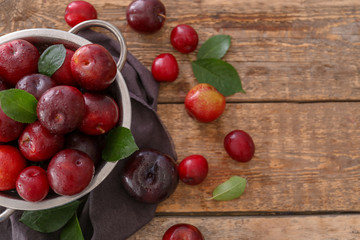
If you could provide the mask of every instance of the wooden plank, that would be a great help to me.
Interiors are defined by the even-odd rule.
[[[360,239],[360,215],[325,215],[321,216],[270,216],[248,217],[157,217],[135,234],[128,239],[131,240],[146,239],[150,240],[161,239],[166,230],[173,225],[179,223],[188,223],[197,227],[203,233],[205,240],[237,240],[242,239],[261,240],[265,239],[272,240],[286,240],[290,239],[303,240],[313,239],[320,240],[353,240]]]
[[[200,123],[196,122],[187,115],[182,104],[173,104],[159,105],[159,113],[173,138],[178,156],[178,161],[191,154],[201,154],[209,160],[209,174],[203,183],[197,186],[190,186],[180,183],[175,193],[158,207],[158,213],[223,212],[303,212],[332,211],[358,211],[360,207],[360,148],[360,115],[358,103],[309,103],[305,104],[287,103],[246,103],[242,104],[227,104],[224,114],[217,120],[209,124]],[[235,129],[242,129],[246,131],[252,136],[256,146],[255,157],[249,163],[240,163],[230,159],[223,147],[223,139],[227,133]],[[244,176],[248,181],[248,186],[243,195],[237,200],[226,202],[218,202],[207,199],[211,197],[213,189],[233,175]]]
[[[199,1],[185,0],[180,4],[176,1],[164,0],[168,15],[166,23],[160,31],[154,34],[146,35],[135,33],[126,23],[126,8],[130,1],[91,1],[98,11],[99,18],[111,22],[122,30],[128,43],[129,50],[149,69],[154,58],[159,54],[165,52],[173,53],[179,61],[180,69],[180,76],[175,82],[161,85],[159,102],[182,102],[187,92],[196,82],[191,69],[190,60],[195,60],[196,52],[186,55],[176,52],[172,47],[169,40],[169,34],[173,27],[181,23],[190,24],[197,30],[200,38],[200,45],[211,36],[218,34],[229,34],[232,38],[232,45],[225,59],[231,63],[238,71],[247,94],[235,94],[227,99],[232,102],[265,101],[316,101],[339,100],[359,100],[360,92],[360,64],[357,58],[360,54],[359,33],[360,2],[349,0],[324,1],[320,0],[303,1],[299,0],[291,1],[275,0],[271,1],[255,0],[250,3],[244,0],[235,1],[227,0],[222,1],[208,0]],[[40,27],[70,30],[62,18],[67,2],[33,0],[31,4],[23,1],[3,1],[0,6],[5,9],[0,17],[0,35],[22,29]]]

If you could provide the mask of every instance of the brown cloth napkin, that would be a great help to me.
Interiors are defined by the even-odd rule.
[[[118,162],[116,167],[106,179],[95,189],[90,193],[79,217],[80,223],[85,239],[98,240],[119,240],[126,239],[150,221],[155,215],[156,204],[147,204],[138,202],[134,200],[125,193],[120,183],[120,172],[126,160]],[[139,148],[151,148],[156,149],[171,156],[176,160],[176,153],[170,136],[156,113],[157,107],[157,100],[159,85],[153,78],[151,72],[138,61],[135,57],[128,53],[126,63],[121,72],[127,84],[130,93],[132,108],[132,119],[131,130]],[[0,223],[0,240],[54,240],[59,239],[59,232],[46,234],[37,232],[18,221],[23,211],[16,211],[10,218],[10,219]],[[84,30],[78,34],[94,43],[100,44],[107,48],[117,61],[119,54],[119,44],[114,40],[101,33],[94,32],[90,30]],[[0,211],[5,210],[1,206]]]

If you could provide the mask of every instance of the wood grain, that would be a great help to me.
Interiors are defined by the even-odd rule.
[[[198,0],[200,1],[184,0],[180,4],[176,1],[164,0],[168,18],[163,28],[155,34],[145,35],[134,32],[126,23],[126,7],[132,1],[90,1],[97,8],[99,18],[114,23],[124,34],[130,51],[149,69],[154,58],[160,53],[169,52],[175,55],[179,62],[180,68],[179,78],[175,82],[161,85],[159,101],[164,103],[171,102],[182,102],[188,90],[197,83],[192,71],[190,61],[196,59],[196,52],[186,55],[176,52],[172,47],[169,40],[170,31],[179,23],[191,24],[198,32],[201,44],[211,36],[218,34],[229,34],[232,38],[231,48],[224,59],[233,65],[240,75],[246,94],[237,93],[227,99],[232,102],[285,101],[308,101],[359,100],[360,90],[359,64],[358,57],[360,53],[359,30],[360,2],[349,0],[322,1],[301,0],[289,1],[275,0],[271,1],[257,0],[249,2],[244,0],[235,1]],[[2,0],[0,4],[4,14],[0,15],[0,33],[3,34],[26,28],[42,27],[69,30],[63,18],[66,2],[33,0],[29,1],[18,1]]]
[[[356,111],[359,103],[309,103],[305,104],[289,103],[245,103],[243,104],[227,104],[224,115],[214,122],[209,124],[199,123],[193,120],[186,114],[183,104],[165,104],[159,105],[159,113],[173,138],[178,156],[178,161],[191,154],[202,154],[209,162],[209,174],[205,181],[197,186],[188,186],[182,183],[171,197],[160,205],[157,211],[161,213],[232,212],[242,213],[247,212],[306,212],[329,211],[358,211],[360,207],[360,152],[359,148],[360,142],[360,112]],[[227,133],[235,129],[241,129],[247,131],[253,138],[256,148],[255,156],[249,163],[240,163],[230,159],[223,147],[223,139]],[[226,202],[218,202],[206,199],[211,197],[213,189],[232,175],[238,175],[247,178],[248,184],[244,194],[237,200]]]
[[[138,232],[128,239],[130,240],[157,239],[161,239],[166,230],[174,224],[183,223],[188,223],[197,227],[203,233],[205,240],[216,240],[220,239],[225,240],[286,240],[290,239],[303,240],[313,239],[320,240],[355,240],[360,238],[360,215],[326,215],[322,216],[298,216],[238,217],[156,217],[147,225]]]
[[[197,186],[188,186],[182,183],[170,198],[158,206],[156,218],[130,239],[160,239],[167,228],[178,222],[189,222],[199,227],[207,239],[359,239],[360,214],[330,215],[334,212],[359,213],[360,207],[360,114],[358,110],[360,97],[360,2],[352,0],[270,0],[203,0],[161,1],[166,5],[167,19],[163,28],[155,34],[145,35],[137,33],[127,25],[125,11],[131,0],[88,0],[98,10],[98,18],[112,23],[122,31],[127,41],[129,51],[149,69],[154,58],[160,53],[169,52],[177,58],[180,68],[179,78],[175,82],[160,84],[159,101],[159,115],[173,138],[179,161],[190,154],[202,154],[208,159],[210,168],[209,175],[203,183]],[[196,52],[186,55],[176,52],[170,44],[169,35],[172,28],[181,23],[192,25],[199,34],[199,47],[210,37],[217,34],[226,34],[232,37],[231,46],[224,59],[234,66],[240,75],[246,94],[239,93],[227,98],[227,108],[221,118],[210,124],[201,124],[189,118],[184,110],[183,101],[186,94],[197,82],[192,72],[191,61],[196,60]],[[66,25],[63,16],[68,1],[42,0],[0,0],[0,35],[28,28],[50,28],[68,31],[70,27]],[[239,163],[230,159],[225,152],[222,143],[224,136],[233,129],[242,129],[250,133],[256,145],[255,159],[248,163]],[[249,181],[244,194],[238,199],[226,202],[208,200],[214,188],[233,175],[243,176]],[[305,216],[293,214],[310,214]]]

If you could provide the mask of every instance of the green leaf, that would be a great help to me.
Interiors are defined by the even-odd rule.
[[[134,138],[129,128],[121,127],[119,126],[111,130],[107,135],[105,141],[105,146],[102,152],[102,156],[104,160],[111,162],[114,162],[125,158],[129,156],[134,152],[139,149],[135,142]]]
[[[82,232],[77,216],[77,214],[75,213],[65,226],[60,235],[60,240],[84,240],[84,238]]]
[[[31,123],[37,120],[37,116],[36,112],[37,102],[38,102],[35,97],[31,94],[23,90],[13,88],[1,91],[0,92],[0,102],[1,108],[6,115],[12,119],[19,122],[26,123]]]
[[[231,43],[231,37],[228,35],[216,35],[211,37],[207,40],[207,41],[203,43],[197,54],[197,59],[214,58],[220,59],[225,55],[229,48]]]
[[[217,186],[213,192],[213,196],[212,199],[220,201],[225,201],[232,200],[241,196],[243,193],[245,189],[246,185],[246,179],[238,176],[232,176],[230,179],[223,183]]]
[[[194,74],[196,78],[199,83],[207,83],[213,86],[221,93],[225,96],[229,96],[238,92],[243,92],[241,81],[239,76],[235,68],[231,65],[223,60],[211,58],[212,59],[203,59],[197,60],[192,62],[192,66]]]
[[[25,224],[29,227],[35,230],[40,232],[47,233],[53,232],[58,230],[65,225],[74,214],[81,202],[79,201],[74,201],[70,203],[59,207],[50,209],[33,211],[24,211],[20,220],[21,222]]]
[[[45,50],[41,55],[38,62],[38,69],[39,73],[46,75],[50,77],[61,67],[64,62],[66,55],[66,49],[63,44],[54,44],[56,45],[52,45]]]

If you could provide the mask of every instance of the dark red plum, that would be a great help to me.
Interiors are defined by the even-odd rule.
[[[164,53],[159,55],[154,59],[154,60],[152,64],[151,71],[154,78],[156,80],[160,82],[172,82],[176,80],[178,76],[179,72],[179,69],[178,64],[176,59],[172,54],[168,53]]]
[[[56,86],[57,85],[55,81],[46,75],[35,73],[36,74],[32,74],[25,76],[18,81],[15,87],[15,88],[23,90],[28,92],[31,94],[38,100],[44,92],[51,88]]]
[[[233,159],[240,162],[247,162],[251,160],[254,155],[255,151],[255,146],[253,141],[250,135],[246,132],[242,130],[233,130],[226,135],[224,139],[224,147],[226,151],[232,159]]]
[[[185,24],[178,24],[171,32],[170,39],[173,47],[180,52],[186,54],[194,51],[196,48],[198,44],[198,35],[196,31],[190,26]]]
[[[48,166],[47,171],[48,178],[49,184],[52,190],[56,193],[60,195],[65,195],[70,196],[79,193],[87,187],[91,181],[94,175],[95,168],[94,167],[94,163],[86,153],[73,149],[64,149],[56,154],[51,160]]]
[[[78,131],[75,131],[65,136],[65,148],[76,149],[85,153],[94,161],[94,165],[97,166],[101,159],[101,148],[99,140],[100,139],[96,136],[91,136]]]
[[[25,126],[25,124],[16,121],[7,116],[0,107],[0,142],[4,143],[9,142],[15,140],[19,137],[23,130]]]
[[[74,78],[77,83],[83,88],[90,91],[100,91],[104,90],[110,86],[114,82],[117,71],[117,67],[115,62],[111,54],[102,46],[98,44],[87,44],[77,49],[74,54],[71,60],[71,71]]]
[[[49,191],[49,186],[46,172],[43,168],[36,166],[29,166],[22,171],[19,175],[16,181],[16,188],[17,192],[24,200],[32,202],[37,202],[43,200],[47,195]]]
[[[130,27],[137,31],[141,33],[153,33],[161,29],[165,22],[166,18],[166,12],[164,4],[158,0],[134,0],[129,4],[127,8],[126,15],[127,21]]]
[[[73,27],[78,24],[82,22],[87,20],[96,19],[97,17],[97,12],[93,5],[88,2],[84,1],[71,1],[67,6],[65,10],[64,18],[67,24],[71,27]]]
[[[85,134],[92,135],[100,135],[105,133],[109,131],[116,126],[119,120],[119,108],[115,100],[108,96],[103,94],[84,93],[84,97],[86,108],[86,113],[79,127],[80,131],[84,132]]]
[[[30,74],[37,72],[38,66],[38,61],[40,54],[37,48],[31,43],[25,40],[19,39],[17,40],[13,40],[9,42],[0,45],[0,76],[10,87],[14,87],[19,80],[23,77]]]
[[[181,223],[171,226],[164,234],[162,240],[178,240],[182,239],[191,240],[204,240],[204,238],[202,234],[198,228],[193,225],[185,223]]]
[[[37,107],[37,114],[38,118],[42,125],[46,128],[51,132],[57,134],[65,134],[71,132],[77,128],[80,124],[82,120],[85,115],[85,102],[82,93],[76,87],[70,86],[60,85],[52,88],[48,90],[43,94],[39,100]]]
[[[135,152],[126,163],[124,167],[121,181],[123,186],[127,193],[135,199],[142,202],[149,203],[158,203],[168,198],[175,190],[178,184],[178,174],[175,161],[171,157],[156,150],[150,149],[142,149]]]
[[[60,134],[54,134],[49,131],[38,121],[30,124],[26,126],[26,127],[20,136],[18,140],[18,145],[20,150],[24,157],[29,160],[39,162],[37,161],[42,161],[50,159],[54,155],[63,148],[64,142],[64,136]]]
[[[77,84],[75,80],[72,75],[71,70],[71,59],[75,52],[69,49],[66,49],[66,56],[64,62],[60,68],[51,76],[52,79],[60,85],[66,85],[73,86],[77,86]]]
[[[208,171],[208,163],[206,159],[201,155],[190,155],[183,159],[178,166],[178,171],[180,180],[189,185],[195,185],[199,184],[206,178]]]

